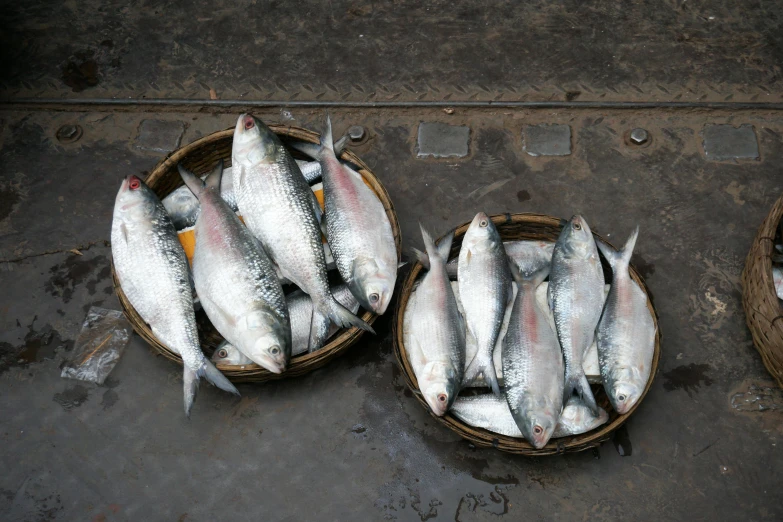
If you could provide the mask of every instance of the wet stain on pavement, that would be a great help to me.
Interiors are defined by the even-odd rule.
[[[20,195],[12,187],[9,186],[5,187],[0,187],[0,221],[6,219],[12,212],[21,199]]]
[[[89,397],[89,389],[79,384],[76,384],[65,389],[62,393],[58,393],[53,396],[54,401],[62,406],[65,411],[70,411],[79,407],[87,401]]]
[[[613,444],[619,455],[624,457],[632,455],[632,444],[626,426],[624,424],[614,432],[612,439]]]
[[[633,266],[642,278],[647,279],[655,273],[655,265],[651,263],[646,262],[642,256],[638,254],[633,254],[632,264]]]
[[[77,286],[84,283],[91,295],[95,294],[97,284],[110,276],[110,267],[106,256],[100,255],[88,260],[83,256],[71,255],[64,261],[54,266],[50,270],[51,276],[43,288],[53,296],[61,298],[66,303],[70,301]],[[92,278],[93,272],[100,266],[100,271]]]
[[[101,405],[103,408],[103,410],[107,410],[114,406],[117,402],[119,397],[117,393],[112,389],[107,389],[104,393],[102,397]]]
[[[64,339],[60,336],[59,332],[47,324],[38,330],[35,329],[36,315],[27,327],[28,331],[21,344],[15,345],[5,342],[0,343],[0,374],[12,367],[25,365],[53,358],[58,348],[70,349],[74,341]]]
[[[691,391],[697,391],[702,385],[709,386],[713,384],[713,380],[705,373],[711,368],[706,364],[698,364],[692,363],[690,364],[677,367],[670,371],[662,373],[665,379],[663,386],[666,391],[684,390],[691,396]]]
[[[520,202],[530,201],[531,197],[530,193],[526,190],[521,190],[517,192],[517,200]]]
[[[98,77],[99,71],[98,65],[92,57],[88,58],[83,55],[82,58],[75,61],[68,61],[63,68],[62,79],[65,84],[72,88],[72,92],[80,92],[90,87],[98,85],[99,81]]]

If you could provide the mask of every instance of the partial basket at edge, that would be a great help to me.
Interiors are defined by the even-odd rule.
[[[760,227],[748,254],[741,278],[742,286],[742,299],[748,327],[752,334],[754,345],[760,354],[767,369],[783,389],[783,314],[773,281],[771,256],[775,253],[774,243],[777,229],[783,214],[783,195],[776,202]]]
[[[440,418],[431,413],[419,390],[416,378],[408,359],[403,337],[403,323],[405,310],[415,282],[424,268],[417,262],[412,268],[403,285],[397,307],[394,328],[394,338],[395,356],[408,385],[423,407],[439,422],[477,446],[492,447],[508,452],[528,456],[535,456],[577,452],[598,446],[620,427],[639,406],[649,390],[656,374],[660,356],[660,334],[657,315],[648,290],[642,278],[634,268],[630,266],[630,275],[648,297],[647,305],[656,327],[655,347],[650,377],[641,398],[628,413],[621,415],[612,409],[602,385],[592,385],[596,400],[610,415],[607,423],[585,434],[550,440],[544,448],[537,450],[525,440],[501,435],[467,424],[448,413]],[[559,219],[550,216],[535,214],[506,214],[493,216],[492,220],[504,241],[523,240],[535,240],[556,241],[562,227]],[[449,260],[457,256],[465,233],[469,226],[469,221],[456,229]],[[602,258],[606,280],[611,282],[611,272]],[[598,241],[612,245],[599,235],[593,234]]]
[[[221,158],[227,168],[231,163],[231,155],[234,127],[201,138],[175,151],[158,164],[145,181],[161,199],[183,184],[176,165],[181,162],[190,170],[199,175],[208,173]],[[220,370],[233,382],[257,382],[303,375],[326,364],[330,360],[338,356],[358,341],[364,332],[356,327],[340,330],[330,338],[328,344],[316,352],[293,356],[286,371],[278,375],[256,365],[219,365]],[[392,228],[399,260],[401,252],[401,238],[399,225],[393,204],[385,188],[365,163],[349,150],[345,150],[340,157],[358,167],[357,171],[361,174],[382,202]],[[124,312],[136,332],[155,349],[169,359],[182,364],[181,358],[161,344],[147,325],[132,306],[123,292],[112,266],[114,286]],[[270,125],[271,129],[285,142],[295,140],[320,143],[320,135],[307,129],[283,125]],[[200,311],[197,315],[200,339],[207,357],[223,339]],[[361,308],[363,320],[372,325],[378,316]]]

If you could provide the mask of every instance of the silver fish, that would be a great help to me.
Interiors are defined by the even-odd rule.
[[[415,250],[417,258],[428,270],[411,296],[404,315],[403,333],[406,349],[422,395],[433,413],[438,416],[443,416],[451,406],[460,390],[463,379],[465,362],[465,329],[459,314],[456,301],[445,271],[445,263],[448,258],[453,238],[453,233],[444,238],[439,246],[435,245],[430,235],[421,227],[427,254]]]
[[[614,409],[621,414],[627,413],[637,402],[643,393],[650,376],[654,351],[655,327],[652,317],[647,307],[647,296],[630,277],[629,264],[639,231],[638,226],[627,241],[623,249],[619,253],[606,244],[598,243],[598,246],[612,268],[613,276],[611,287],[596,333],[600,368],[605,389]]]
[[[320,228],[313,194],[295,161],[276,135],[262,122],[250,115],[243,114],[238,119],[234,135],[232,154],[234,184],[240,211],[248,228],[261,242],[283,276],[295,284],[310,296],[314,304],[308,348],[313,351],[322,346],[329,329],[329,320],[343,327],[355,326],[374,333],[370,326],[339,304],[331,294],[328,283]]]
[[[550,264],[555,243],[547,241],[519,240],[521,241],[507,241],[503,242],[504,249],[509,259],[514,261],[522,273],[531,273],[536,271],[546,264]],[[456,279],[458,275],[458,257],[447,264],[447,271],[449,276]]]
[[[253,364],[253,361],[246,356],[234,346],[227,341],[224,340],[215,350],[211,358],[212,361],[217,364],[228,365],[238,365],[243,366]]]
[[[536,448],[542,448],[552,436],[563,406],[563,358],[556,334],[552,328],[546,313],[539,305],[536,296],[536,289],[549,274],[549,266],[545,265],[534,274],[522,275],[514,264],[509,264],[518,288],[505,341],[502,348],[502,362],[505,385],[504,393],[515,422],[528,441]]]
[[[200,208],[197,198],[193,194],[185,185],[179,187],[163,198],[162,202],[172,221],[176,229],[179,230],[193,226],[197,220]],[[238,209],[233,189],[233,179],[231,173],[231,167],[227,167],[224,171],[220,189],[221,196],[229,205],[234,212]],[[206,175],[200,178],[205,179]]]
[[[174,190],[161,201],[169,214],[176,229],[181,230],[193,226],[197,220],[200,209],[197,199],[187,187],[183,185]],[[220,190],[221,196],[235,213],[239,209],[233,187],[233,178],[232,167],[226,167],[223,173]],[[306,180],[312,185],[321,178],[321,168],[319,162],[313,161],[296,160]],[[206,179],[206,175],[200,179]]]
[[[500,396],[500,390],[493,362],[493,352],[498,340],[507,306],[512,295],[511,278],[508,260],[500,236],[491,219],[484,212],[478,212],[464,235],[459,255],[458,274],[459,291],[468,333],[476,340],[477,348],[475,356],[466,369],[464,379],[470,381],[480,374],[496,395]]]
[[[298,290],[287,295],[286,300],[291,323],[292,341],[292,357],[307,352],[312,311],[312,300],[303,292]],[[224,341],[214,352],[212,360],[217,363],[235,365],[249,365],[253,362],[241,353],[237,348]],[[332,289],[332,293],[339,302],[354,313],[358,312],[359,304],[346,285],[342,284]],[[335,325],[331,325],[327,338],[335,334],[340,329]]]
[[[203,308],[213,325],[224,338],[257,364],[277,374],[284,371],[291,355],[291,327],[283,291],[270,260],[259,243],[220,196],[219,189],[222,166],[222,161],[204,183],[179,164],[180,174],[188,187],[199,200],[201,211],[195,225],[195,249],[192,262],[195,286]]]
[[[457,398],[450,411],[454,416],[472,426],[479,427],[498,434],[518,438],[524,438],[513,417],[506,401],[491,394],[483,394],[474,396],[461,397]],[[568,401],[560,416],[551,438],[553,439],[586,433],[608,422],[608,413],[601,408],[597,417],[592,412],[578,397],[572,396]]]
[[[200,348],[189,278],[188,262],[173,225],[158,197],[138,177],[131,175],[124,179],[116,198],[112,224],[111,240],[113,263],[121,286],[127,298],[161,343],[182,357],[183,364],[184,404],[186,415],[190,415],[200,376],[222,389],[238,395],[238,391],[218,369],[205,357]]]
[[[556,327],[565,362],[565,384],[563,397],[565,401],[576,391],[586,405],[596,412],[598,408],[583,369],[583,360],[588,347],[593,343],[596,327],[601,315],[604,299],[604,277],[595,241],[587,223],[581,216],[575,215],[563,228],[554,249],[548,292],[549,304],[554,313]]]
[[[393,232],[384,207],[374,192],[364,183],[362,176],[338,160],[332,146],[332,132],[330,119],[327,115],[326,128],[322,137],[320,147],[314,144],[296,144],[297,148],[307,152],[320,161],[324,188],[325,217],[328,240],[338,269],[343,279],[363,307],[379,315],[385,313],[392,296],[396,279],[398,259]]]

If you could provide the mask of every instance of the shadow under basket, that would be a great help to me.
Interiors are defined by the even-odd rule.
[[[221,158],[225,167],[230,167],[234,127],[201,138],[175,151],[157,165],[145,181],[161,199],[183,184],[177,168],[179,162],[198,175],[207,174]],[[218,365],[219,369],[233,382],[259,382],[303,375],[321,367],[344,352],[359,340],[365,332],[356,327],[341,329],[330,338],[325,346],[314,352],[293,356],[286,371],[281,374],[275,374],[257,365]],[[385,188],[365,163],[349,150],[344,150],[339,158],[353,164],[377,196],[383,205],[393,231],[398,259],[401,253],[401,238],[399,225],[393,204]],[[115,290],[125,314],[136,332],[156,350],[172,361],[182,364],[181,357],[162,345],[125,296],[112,265],[112,274]],[[198,311],[196,315],[201,345],[205,354],[208,358],[223,339],[206,317],[203,311]],[[294,140],[320,144],[320,135],[307,129],[283,125],[270,125],[271,130],[277,134],[285,144]],[[360,317],[371,326],[379,316],[360,308]],[[296,158],[306,158],[298,153],[293,153]]]
[[[741,278],[742,288],[742,299],[747,325],[752,334],[754,345],[760,354],[766,368],[775,379],[779,386],[783,388],[783,310],[775,288],[772,272],[772,255],[776,253],[774,246],[777,231],[783,212],[783,195],[776,202],[760,227],[748,254]]]
[[[493,447],[506,452],[528,456],[536,456],[578,452],[599,446],[604,441],[627,420],[640,405],[650,388],[657,371],[660,355],[660,334],[657,315],[648,290],[640,274],[631,265],[629,274],[647,296],[647,306],[656,327],[654,353],[649,380],[641,397],[628,413],[621,415],[612,409],[602,385],[594,383],[591,387],[598,404],[609,413],[609,420],[604,425],[583,434],[550,440],[546,446],[537,450],[524,439],[505,436],[469,425],[449,413],[440,418],[433,414],[420,393],[416,377],[410,364],[403,339],[403,322],[406,307],[415,283],[423,271],[423,266],[417,262],[412,268],[403,285],[397,307],[394,325],[394,346],[395,356],[408,385],[421,405],[440,423],[475,445],[481,447]],[[560,219],[549,216],[536,214],[502,214],[491,218],[504,241],[531,240],[556,241],[562,228]],[[456,229],[449,260],[458,256],[463,237],[471,223],[467,222]],[[606,280],[611,282],[611,269],[602,257],[602,263]],[[596,240],[612,246],[599,235],[594,234]]]

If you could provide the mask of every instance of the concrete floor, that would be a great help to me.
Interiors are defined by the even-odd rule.
[[[660,317],[663,356],[652,390],[626,426],[633,454],[622,458],[611,442],[592,452],[534,459],[475,449],[433,421],[407,391],[392,356],[391,315],[376,322],[377,337],[366,337],[345,356],[304,378],[240,387],[241,400],[204,385],[189,421],[182,414],[181,370],[135,338],[103,387],[61,379],[60,372],[89,306],[118,307],[111,285],[109,231],[114,196],[123,176],[148,172],[166,154],[139,148],[138,130],[145,119],[183,122],[182,144],[234,124],[236,113],[213,110],[56,111],[0,105],[0,512],[2,520],[458,520],[536,519],[545,520],[781,520],[783,392],[769,389],[765,412],[734,407],[772,383],[752,345],[741,308],[739,276],[755,231],[782,189],[783,114],[772,110],[455,109],[329,109],[337,133],[356,123],[366,127],[371,139],[354,149],[384,182],[398,210],[405,247],[421,246],[417,222],[439,235],[478,212],[539,212],[564,217],[580,211],[595,230],[619,244],[637,223],[642,227],[634,262],[646,279]],[[666,99],[780,101],[780,5],[764,2],[745,9],[719,0],[595,8],[565,1],[476,12],[459,2],[454,11],[397,4],[391,9],[335,1],[318,36],[327,48],[298,43],[326,7],[308,7],[299,24],[291,6],[257,6],[259,21],[236,29],[229,23],[244,7],[164,8],[160,14],[131,7],[117,20],[120,4],[87,13],[71,6],[49,8],[38,3],[3,7],[15,27],[2,32],[2,45],[17,43],[3,58],[3,100],[32,96],[105,97],[128,95],[207,97],[196,77],[232,85],[255,83],[264,91],[279,69],[281,86],[272,99],[316,99],[320,88],[340,79],[358,86],[350,96],[372,99],[371,94],[415,101],[417,81],[460,99],[470,99],[475,85],[487,83],[476,100],[503,91],[508,99],[575,98],[568,82],[582,84],[577,100]],[[759,161],[708,161],[701,142],[704,124],[753,125],[760,152]],[[415,134],[422,120],[470,126],[470,153],[466,158],[418,159]],[[539,122],[571,125],[573,153],[562,157],[531,157],[522,150],[522,126]],[[342,54],[352,80],[326,66],[323,58],[350,44],[334,37],[355,26],[367,29],[369,51]],[[276,107],[255,111],[262,119],[320,129],[325,110]],[[85,48],[95,53],[98,84],[73,93],[66,70]],[[626,145],[623,135],[634,126],[649,130],[653,143],[643,149]],[[74,144],[59,143],[54,134],[63,124],[80,124],[85,134]],[[537,32],[495,48],[488,41],[515,33],[514,21]],[[417,47],[429,33],[452,45],[429,55]],[[530,62],[531,68],[510,69],[480,57],[496,52],[506,62]],[[631,51],[647,45],[660,51],[641,65]],[[256,44],[268,50],[251,69],[247,59]],[[56,19],[71,21],[61,35],[46,30]],[[392,69],[366,59],[382,49]],[[195,22],[201,15],[223,19],[222,26]],[[260,15],[278,9],[279,28]],[[225,36],[225,46],[211,55],[217,33]],[[462,40],[472,34],[482,43],[474,48]],[[665,90],[634,89],[630,86],[657,84]],[[405,23],[407,28],[396,42],[393,29]],[[565,46],[572,50],[574,62],[563,62]],[[292,70],[295,59],[313,66]],[[598,64],[613,59],[605,75]],[[246,99],[264,99],[250,90]]]

